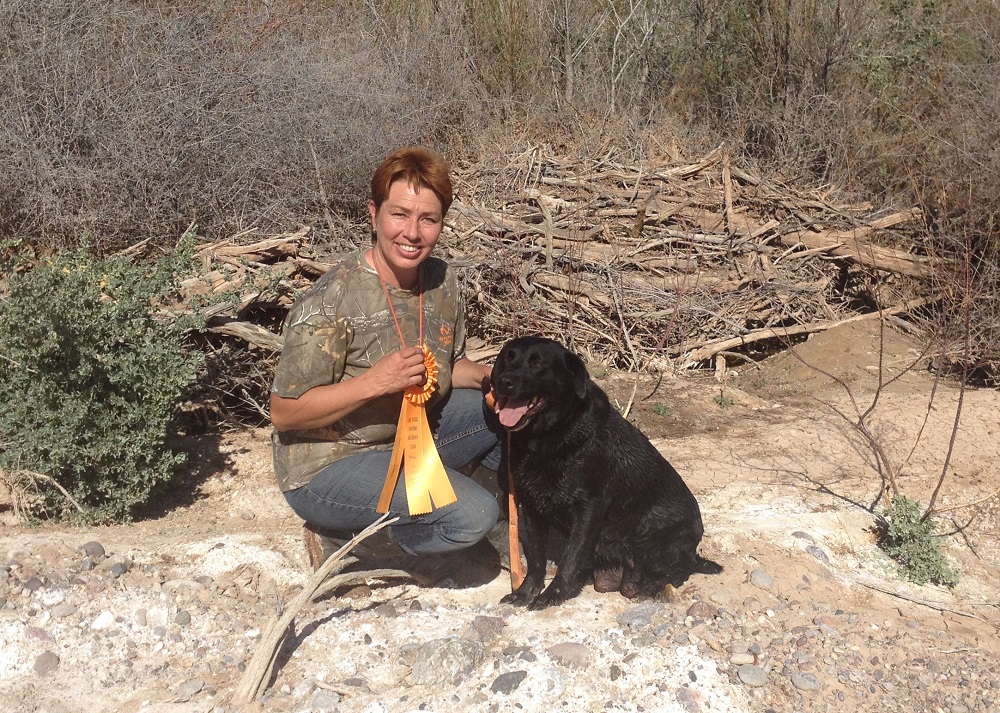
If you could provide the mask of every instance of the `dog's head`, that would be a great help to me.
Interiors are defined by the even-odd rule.
[[[522,337],[510,341],[502,349],[497,358],[491,378],[495,403],[494,408],[503,426],[512,432],[533,424],[537,430],[546,430],[559,422],[586,397],[589,376],[583,361],[556,341],[537,337]]]

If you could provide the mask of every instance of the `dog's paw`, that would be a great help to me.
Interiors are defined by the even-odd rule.
[[[529,609],[537,611],[556,605],[562,604],[574,595],[567,593],[564,588],[553,583],[530,603]]]
[[[505,604],[511,604],[517,606],[526,606],[531,604],[536,598],[542,587],[542,582],[535,584],[526,579],[518,589],[503,597],[499,602]]]
[[[520,589],[504,596],[500,601],[501,604],[511,604],[515,606],[525,606],[530,605],[534,598],[528,593],[524,592]]]

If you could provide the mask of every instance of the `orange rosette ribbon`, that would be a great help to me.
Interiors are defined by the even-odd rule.
[[[437,384],[438,368],[435,357],[426,346],[422,346],[427,377],[422,385],[407,388],[404,392],[399,422],[386,480],[376,511],[387,514],[399,476],[401,466],[405,458],[405,484],[409,511],[410,515],[420,515],[455,502],[457,498],[436,449],[430,429],[425,407]]]

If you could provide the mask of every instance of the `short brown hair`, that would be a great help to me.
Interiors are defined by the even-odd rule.
[[[435,194],[441,203],[442,215],[446,214],[453,200],[453,192],[448,163],[436,152],[420,147],[406,147],[396,151],[383,161],[373,175],[371,183],[371,199],[378,210],[388,196],[391,185],[399,180],[405,180],[409,186],[416,190],[427,188]]]

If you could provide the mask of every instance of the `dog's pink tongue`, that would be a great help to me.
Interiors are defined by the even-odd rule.
[[[528,410],[528,404],[519,406],[505,406],[499,410],[498,415],[500,421],[502,425],[508,428],[515,427]]]

